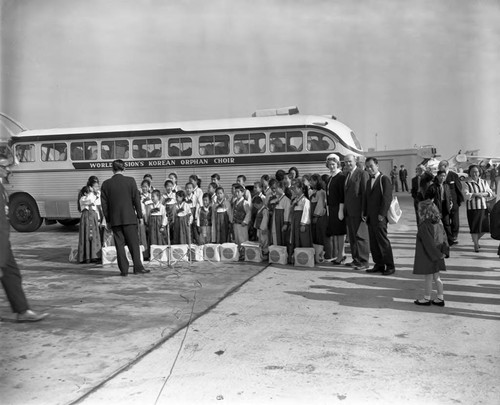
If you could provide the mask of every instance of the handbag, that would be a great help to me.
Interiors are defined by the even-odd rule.
[[[402,215],[402,210],[401,210],[397,196],[393,196],[393,197],[388,210],[387,215],[388,220],[389,224],[394,224],[398,223]],[[383,196],[384,192],[382,182],[382,176],[380,179],[380,185]]]

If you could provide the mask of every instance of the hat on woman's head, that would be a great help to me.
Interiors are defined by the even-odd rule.
[[[327,167],[330,160],[332,160],[336,161],[337,164],[340,164],[340,159],[338,155],[334,153],[330,154],[326,157],[326,163]]]

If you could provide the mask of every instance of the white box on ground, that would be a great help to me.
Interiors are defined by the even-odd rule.
[[[262,262],[263,260],[262,254],[262,250],[258,242],[254,242],[248,241],[250,242],[246,242],[242,243],[242,247],[244,247],[245,255],[245,261],[252,262]]]
[[[169,246],[167,245],[151,245],[150,248],[150,264],[168,264],[169,254]]]
[[[294,266],[313,267],[314,267],[315,261],[314,263],[315,255],[315,249],[311,247],[312,248],[295,248],[294,251]]]
[[[203,251],[204,259],[209,261],[218,262],[220,261],[220,255],[219,251],[220,247],[220,244],[205,244],[203,247]]]
[[[102,247],[102,264],[104,265],[113,264],[117,264],[117,257],[116,250],[115,246],[110,246],[106,247]]]
[[[284,265],[288,263],[288,258],[287,247],[285,246],[276,245],[273,245],[269,246],[269,262],[271,263]]]
[[[102,247],[102,263],[103,265],[114,264],[112,265],[117,264],[117,258],[116,247],[114,246],[110,246],[106,247]],[[131,262],[132,264],[132,258],[129,251],[128,246],[125,246],[125,250],[126,256],[130,264]],[[143,257],[142,253],[144,250],[144,246],[140,244],[140,249],[141,255],[140,253],[141,262],[143,262]]]
[[[234,243],[224,243],[220,245],[220,257],[221,261],[238,261],[239,259],[239,254],[238,245]]]
[[[190,250],[191,260],[194,261],[204,261],[203,246],[204,245],[190,245]]]
[[[189,261],[189,245],[185,244],[180,244],[178,245],[171,245],[170,254],[170,258],[173,263],[181,261]]]

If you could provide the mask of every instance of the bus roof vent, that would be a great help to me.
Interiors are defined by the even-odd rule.
[[[252,115],[252,117],[265,117],[269,116],[288,115],[292,115],[300,113],[297,106],[288,106],[290,107],[285,107],[273,109],[268,109],[256,110]]]

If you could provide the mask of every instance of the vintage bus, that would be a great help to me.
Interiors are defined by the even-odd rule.
[[[264,174],[273,175],[279,169],[287,170],[292,166],[296,166],[300,173],[326,173],[325,158],[331,152],[337,153],[341,158],[348,153],[358,155],[363,153],[361,146],[352,130],[332,116],[300,115],[296,106],[287,108],[256,111],[251,117],[244,118],[134,125],[42,130],[25,130],[11,137],[11,147],[19,163],[13,169],[6,187],[10,200],[10,218],[12,226],[18,231],[29,232],[37,230],[44,219],[68,225],[77,223],[80,216],[77,207],[77,191],[85,185],[89,176],[97,175],[101,182],[112,176],[111,165],[114,158],[126,161],[126,174],[135,178],[139,186],[144,174],[152,174],[154,186],[163,190],[163,184],[169,173],[174,172],[178,175],[178,182],[182,187],[192,173],[197,175],[203,180],[202,189],[206,190],[212,174],[217,173],[221,176],[222,186],[229,188],[239,174],[245,174],[250,185]]]

